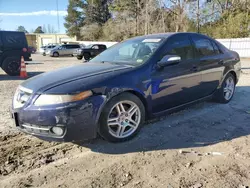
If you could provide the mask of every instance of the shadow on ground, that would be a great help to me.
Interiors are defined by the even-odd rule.
[[[19,76],[10,76],[6,74],[0,75],[0,81],[13,80],[25,80],[29,78],[33,77],[40,74],[45,73],[43,72],[28,72],[28,78],[22,78]]]
[[[227,104],[220,104],[209,102],[200,103],[182,111],[163,117],[154,120],[150,123],[146,124],[135,138],[127,142],[119,143],[110,143],[99,138],[87,143],[78,143],[78,145],[88,148],[95,152],[113,154],[120,154],[136,152],[172,149],[199,147],[219,143],[250,134],[250,115],[248,109],[250,112],[250,87],[237,87],[237,91],[232,101]]]

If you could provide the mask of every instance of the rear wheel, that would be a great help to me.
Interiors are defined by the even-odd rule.
[[[53,57],[59,57],[59,53],[58,52],[54,52],[53,55]]]
[[[8,57],[3,61],[2,65],[2,69],[9,75],[12,76],[16,76],[20,74],[20,68],[21,62],[21,58],[17,57]]]
[[[221,87],[217,92],[216,96],[215,97],[216,101],[222,103],[228,103],[232,98],[234,94],[235,90],[235,86],[236,84],[235,79],[236,79],[233,74],[229,73],[224,80]]]
[[[86,61],[90,60],[91,57],[89,53],[84,53],[83,55],[85,60],[88,60]]]
[[[140,99],[136,96],[132,94],[128,93],[124,93],[115,97],[108,102],[105,107],[101,115],[99,122],[99,134],[106,140],[113,142],[120,142],[128,140],[134,137],[139,131],[145,119],[145,109],[143,104]]]

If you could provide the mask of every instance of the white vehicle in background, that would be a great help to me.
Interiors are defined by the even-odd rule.
[[[41,49],[42,53],[41,54],[45,56],[47,55],[45,54],[50,54],[46,52],[50,51],[49,52],[54,48],[60,44],[49,44],[43,48],[43,52]],[[41,48],[42,48],[42,47],[41,46]]]
[[[41,46],[38,51],[40,54],[43,54],[45,51],[46,46]]]

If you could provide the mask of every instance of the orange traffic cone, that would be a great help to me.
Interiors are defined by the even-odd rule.
[[[23,78],[27,78],[28,76],[27,77],[26,67],[23,56],[21,58],[21,64],[20,77]]]

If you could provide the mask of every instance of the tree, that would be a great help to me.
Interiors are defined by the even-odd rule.
[[[17,31],[24,32],[24,33],[28,33],[28,32],[25,28],[24,26],[18,26]]]
[[[47,33],[47,29],[45,24],[43,24],[42,31],[45,33]]]
[[[101,25],[105,24],[107,21],[111,16],[108,5],[108,0],[87,0],[87,3],[85,7],[85,18],[84,23],[87,25],[95,23]]]
[[[34,33],[44,33],[42,29],[42,26],[38,26],[35,30]]]
[[[57,32],[54,27],[53,25],[47,24],[47,26],[44,24],[42,28],[43,32],[46,33],[57,33]]]
[[[78,40],[80,37],[80,32],[81,28],[84,24],[85,15],[84,13],[84,9],[86,6],[86,2],[84,2],[80,0],[69,0],[69,4],[67,8],[68,15],[65,17],[65,21],[64,25],[66,29],[66,33],[70,36],[74,37],[75,35]]]

